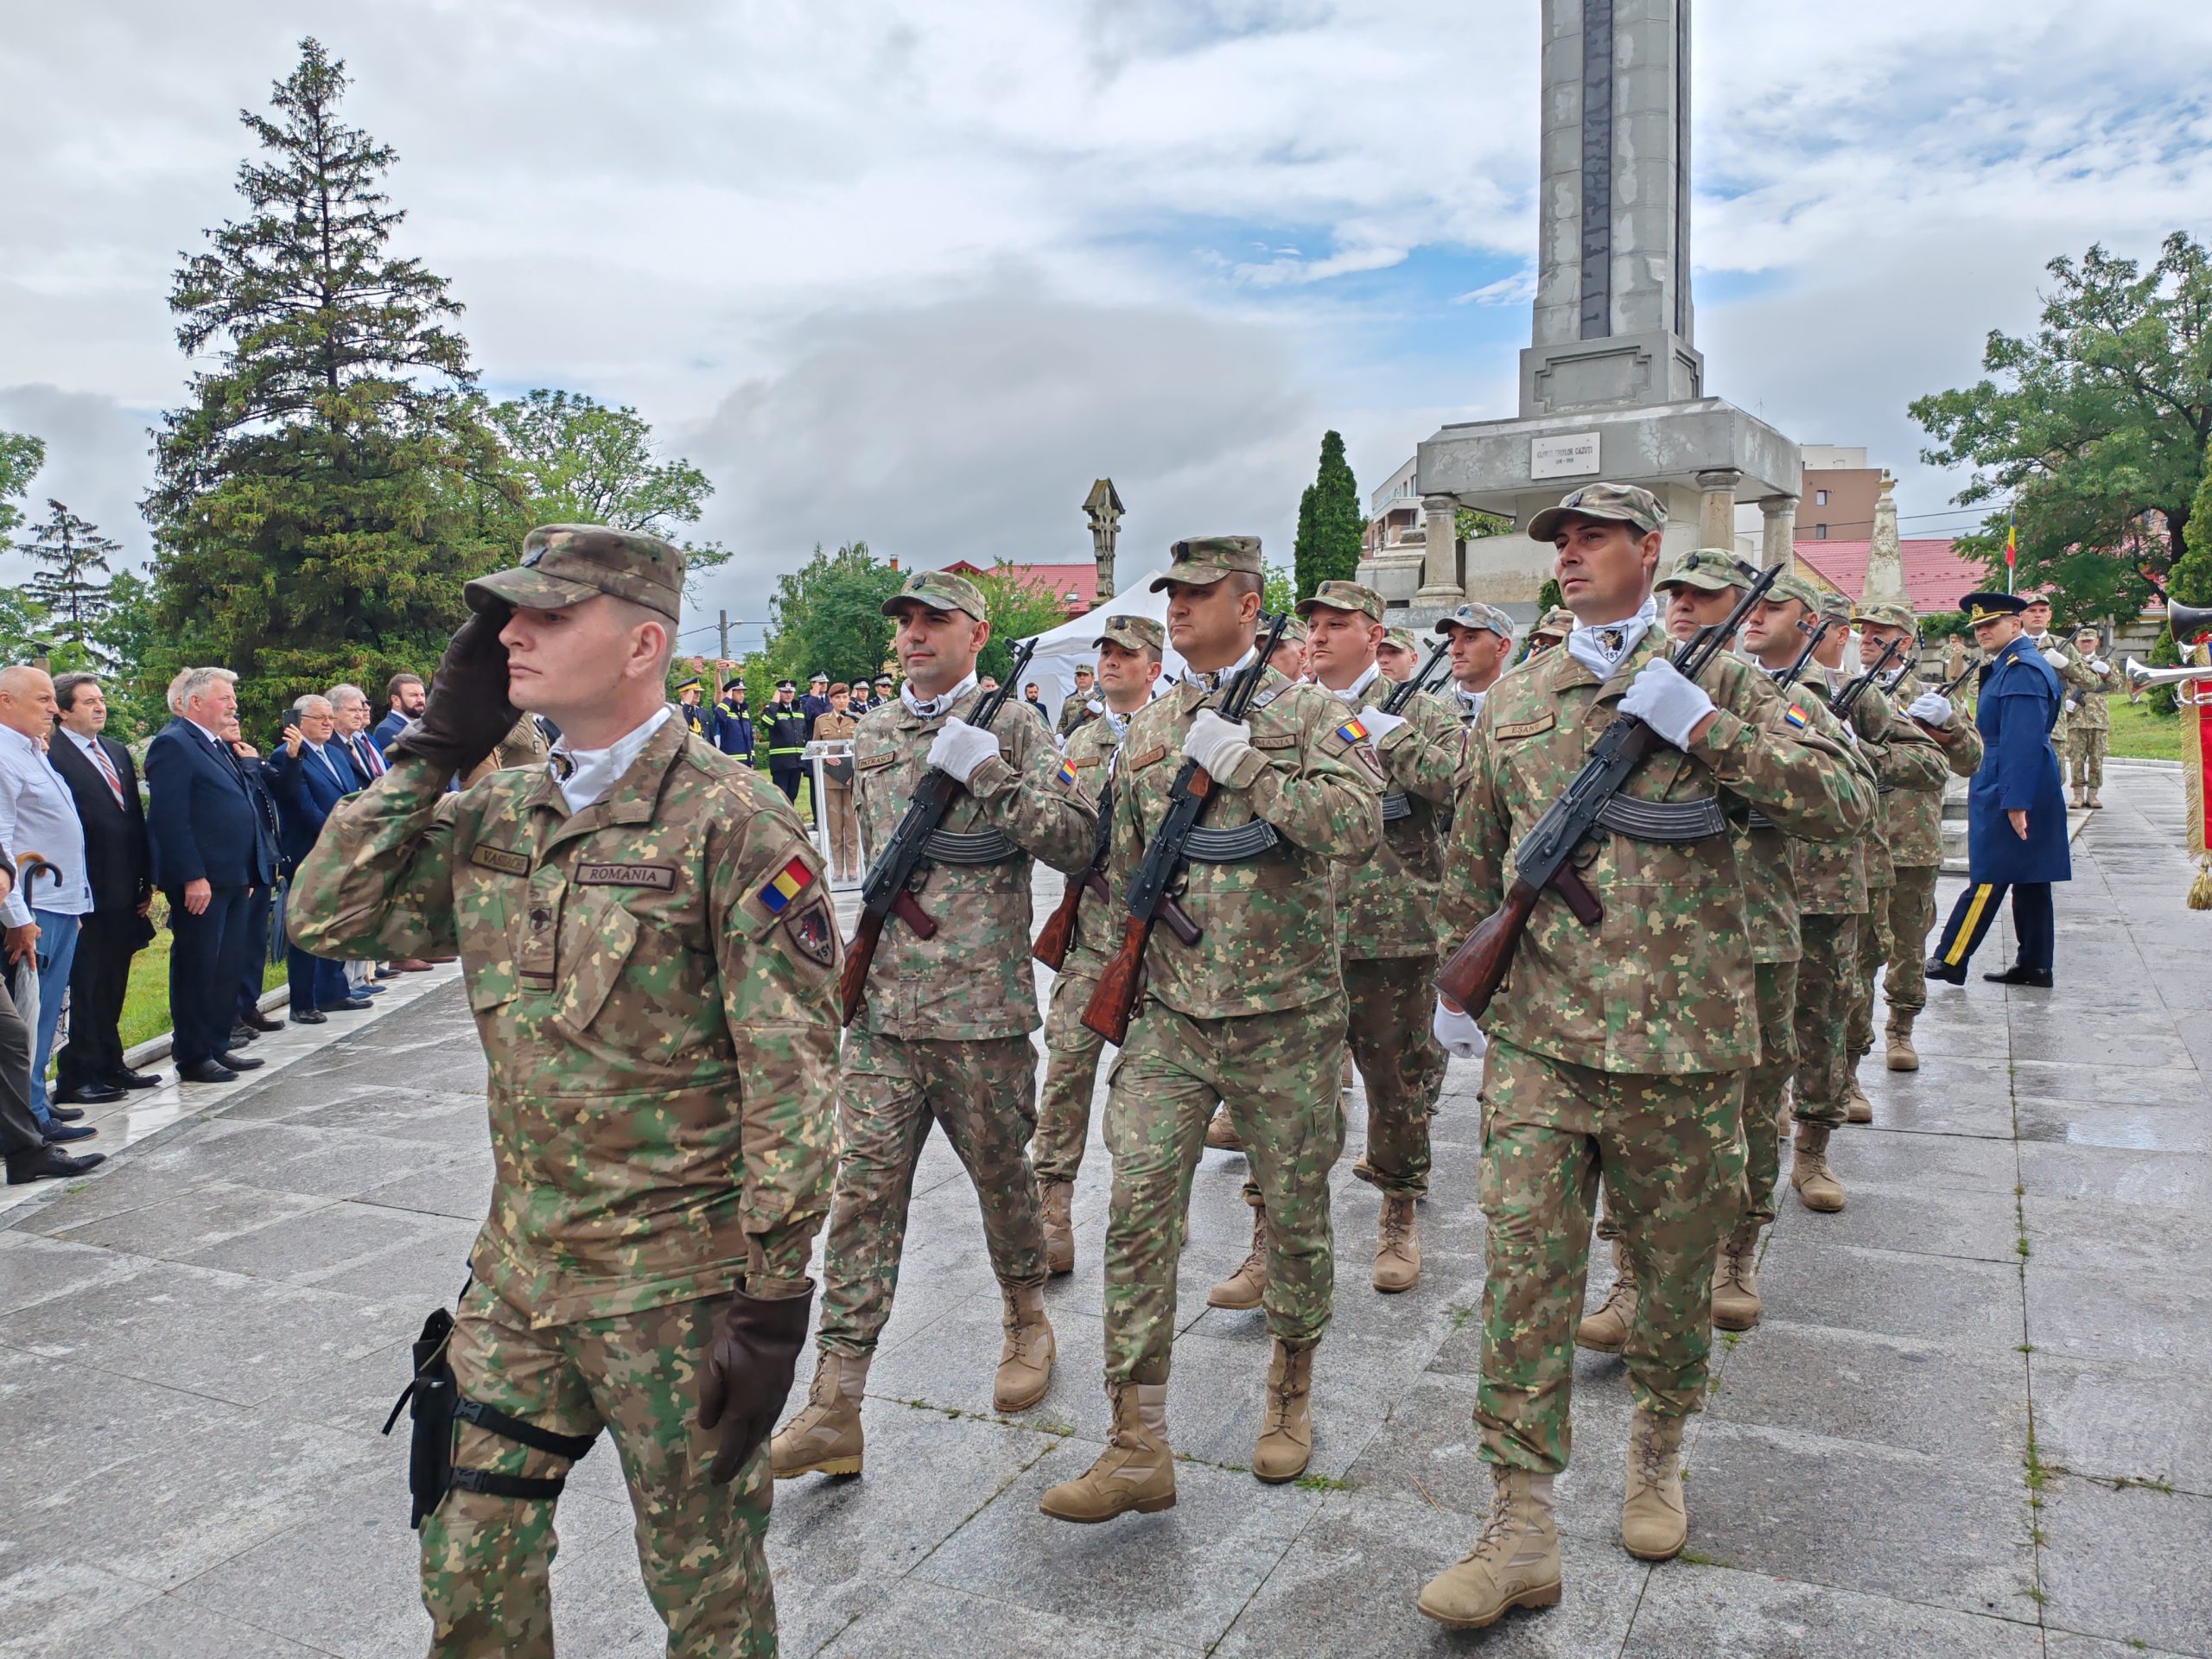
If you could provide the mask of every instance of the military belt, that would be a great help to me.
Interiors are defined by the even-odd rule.
[[[1385,824],[1410,817],[1412,810],[1410,801],[1403,791],[1392,791],[1382,796],[1381,801],[1382,817]]]
[[[1224,864],[1246,861],[1274,848],[1281,841],[1277,831],[1265,820],[1256,818],[1234,829],[1193,828],[1185,835],[1183,849],[1185,857],[1194,862]]]
[[[998,863],[1016,855],[1020,849],[1001,831],[992,829],[976,832],[957,833],[940,830],[932,831],[925,842],[925,855],[933,862],[949,865],[978,866]]]
[[[1656,843],[1683,843],[1712,837],[1725,833],[1727,821],[1716,796],[1689,801],[1645,801],[1616,794],[1606,800],[1596,815],[1598,823],[1632,839]]]

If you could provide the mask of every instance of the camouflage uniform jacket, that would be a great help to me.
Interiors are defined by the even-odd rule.
[[[1921,868],[1940,866],[1942,857],[1942,811],[1944,788],[1940,784],[1933,789],[1901,790],[1887,798],[1889,842],[1894,868]],[[1933,739],[1949,775],[1970,779],[1980,766],[1983,741],[1963,702],[1954,698],[1955,714],[1945,741]],[[1895,709],[1904,710],[1929,688],[1909,669],[1887,689],[1890,701]]]
[[[1362,862],[1336,866],[1333,880],[1340,912],[1342,955],[1360,961],[1435,956],[1441,947],[1436,906],[1449,817],[1465,756],[1465,732],[1459,720],[1433,696],[1416,694],[1400,712],[1407,721],[1378,745],[1385,800],[1382,838],[1374,856]],[[1360,713],[1378,708],[1395,690],[1394,683],[1379,674],[1357,694]],[[1393,817],[1399,810],[1391,797],[1403,800],[1403,816]]]
[[[771,1294],[804,1285],[832,1172],[838,942],[818,859],[789,805],[766,781],[669,720],[601,800],[570,816],[550,769],[500,770],[458,794],[426,762],[399,755],[379,782],[336,807],[290,890],[289,927],[302,948],[337,958],[458,954],[486,1057],[495,1179],[491,1211],[470,1257],[477,1278],[542,1325],[607,1317],[717,1294],[741,1282]]]
[[[1933,791],[1939,804],[1948,767],[1942,749],[1916,723],[1908,720],[1878,685],[1870,685],[1853,706],[1849,721],[1859,739],[1860,753],[1872,761],[1878,789],[1878,808],[1866,843],[1867,880],[1870,889],[1885,889],[1895,884],[1891,829],[1898,802]]]
[[[1728,833],[1670,845],[1599,831],[1575,854],[1579,872],[1605,909],[1601,924],[1586,929],[1554,893],[1540,898],[1508,977],[1485,1017],[1486,1028],[1516,1046],[1564,1062],[1618,1073],[1674,1074],[1744,1071],[1759,1057],[1750,939],[1734,839]],[[1467,772],[1457,805],[1441,902],[1451,938],[1462,938],[1503,901],[1518,842],[1576,776],[1636,673],[1671,641],[1650,629],[1603,683],[1565,650],[1548,652],[1497,683],[1471,734]],[[1689,753],[1662,746],[1632,774],[1626,791],[1637,800],[1687,802],[1719,794],[1732,818],[1755,808],[1791,835],[1838,841],[1858,834],[1872,811],[1873,788],[1837,742],[1789,724],[1783,702],[1751,664],[1725,653],[1701,677],[1718,712]]]
[[[1264,818],[1281,836],[1276,846],[1240,862],[1189,864],[1177,897],[1203,934],[1198,946],[1186,948],[1163,926],[1155,930],[1146,959],[1146,995],[1193,1019],[1211,1020],[1294,1008],[1341,994],[1340,957],[1329,865],[1369,859],[1381,839],[1381,767],[1364,741],[1343,734],[1349,710],[1325,691],[1291,682],[1271,668],[1246,710],[1254,748],[1230,777],[1214,780],[1214,794],[1199,823],[1206,829],[1230,830]],[[1117,762],[1109,882],[1117,897],[1116,925],[1149,837],[1160,823],[1181,762],[1183,740],[1201,703],[1217,706],[1217,696],[1188,676],[1133,716]]]
[[[1734,829],[1738,863],[1742,876],[1745,917],[1750,937],[1751,961],[1755,963],[1776,963],[1801,961],[1802,950],[1798,908],[1789,837],[1778,828],[1763,819],[1756,824],[1746,823]]]
[[[1792,836],[1789,847],[1800,915],[1866,914],[1869,908],[1868,846],[1874,838],[1875,808],[1859,833],[1841,839],[1815,840]],[[1872,758],[1844,736],[1842,726],[1829,711],[1824,691],[1824,670],[1808,665],[1803,677],[1789,690],[1790,706],[1804,715],[1809,728],[1844,746],[1872,803],[1879,799]]]
[[[894,917],[889,919],[871,967],[859,1024],[877,1034],[909,1040],[963,1040],[1017,1035],[1037,1030],[1040,1021],[1031,961],[1033,856],[1063,872],[1081,871],[1092,855],[1096,814],[1041,721],[1009,702],[991,727],[1002,753],[983,762],[944,817],[940,830],[955,836],[998,834],[1004,855],[988,863],[931,861],[912,886],[915,899],[938,925],[934,938],[925,940]],[[864,845],[887,847],[927,768],[926,755],[947,715],[925,720],[899,699],[865,716],[855,737],[855,799]],[[962,697],[950,712],[969,720],[985,695],[978,690]]]
[[[1078,905],[1074,935],[1060,971],[1096,976],[1120,944],[1126,911],[1093,893],[1087,893]],[[1103,713],[1080,723],[1067,735],[1064,760],[1076,772],[1080,789],[1096,809],[1111,784],[1115,759],[1122,741],[1113,718]]]
[[[1072,692],[1064,700],[1055,728],[1056,735],[1065,740],[1077,729],[1096,718],[1103,704],[1100,694],[1095,690],[1079,696]]]
[[[2061,703],[2057,720],[2049,736],[2053,747],[2063,753],[2069,734],[2070,718],[2078,709],[2069,711],[2068,702],[2081,703],[2084,691],[2101,682],[2069,639],[2048,631],[2039,637],[2030,638],[2030,645],[2040,653],[2048,651],[2056,652],[2064,660],[2053,665],[2061,684]]]
[[[2068,691],[2076,705],[2068,718],[2074,731],[2108,732],[2110,724],[2107,698],[2111,692],[2125,688],[2120,671],[2107,662],[2105,672],[2100,675],[2085,658],[2081,664],[2089,677],[2088,682]]]

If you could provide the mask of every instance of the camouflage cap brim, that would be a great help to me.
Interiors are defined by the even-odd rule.
[[[597,595],[601,590],[588,584],[554,576],[536,569],[518,568],[498,572],[470,581],[464,587],[464,601],[473,611],[481,613],[500,603],[512,607],[548,611],[563,609]]]

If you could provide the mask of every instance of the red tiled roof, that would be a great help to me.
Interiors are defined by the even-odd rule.
[[[1901,539],[1900,555],[1907,597],[1916,614],[1924,615],[1957,610],[1959,597],[1989,582],[1987,567],[1957,552],[1952,539]],[[1871,543],[1867,541],[1799,539],[1794,543],[1796,555],[1823,583],[1857,602],[1861,597]]]
[[[1003,567],[984,567],[963,558],[943,568],[950,572],[966,575],[988,575],[994,568],[1001,568],[1029,585],[1041,588],[1065,600],[1070,616],[1084,614],[1094,607],[1096,592],[1096,567],[1091,563],[1010,563]]]

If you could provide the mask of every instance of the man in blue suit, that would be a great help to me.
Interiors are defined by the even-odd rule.
[[[354,769],[339,749],[335,734],[337,717],[331,702],[320,696],[299,697],[286,713],[282,744],[260,766],[279,812],[281,865],[288,876],[313,848],[332,807],[359,786]],[[342,962],[317,957],[290,944],[287,960],[291,1020],[297,1025],[324,1023],[327,1010],[353,1007]]]
[[[2021,617],[2029,601],[2016,594],[1978,591],[1961,600],[1986,660],[1980,672],[1976,725],[1984,743],[1984,757],[1970,784],[1968,807],[1969,887],[1960,895],[1925,970],[1927,978],[1962,985],[1971,957],[2010,889],[2018,955],[2012,967],[1983,978],[2001,984],[2049,988],[2054,984],[2055,926],[2051,883],[2070,880],[2070,856],[2062,779],[2049,736],[2059,716],[2063,691],[2056,671],[2025,638]]]
[[[375,725],[369,735],[380,753],[388,749],[391,742],[410,721],[420,715],[426,703],[426,689],[420,677],[404,671],[391,677],[386,684],[388,711]]]
[[[262,1062],[229,1051],[237,1000],[237,966],[248,941],[252,893],[274,883],[275,862],[258,823],[258,810],[238,770],[223,732],[236,718],[235,675],[224,668],[194,668],[179,674],[170,690],[173,720],[149,743],[144,768],[149,788],[148,818],[155,884],[167,895],[173,937],[169,991],[175,1033],[173,1052],[183,1082],[225,1083]]]

